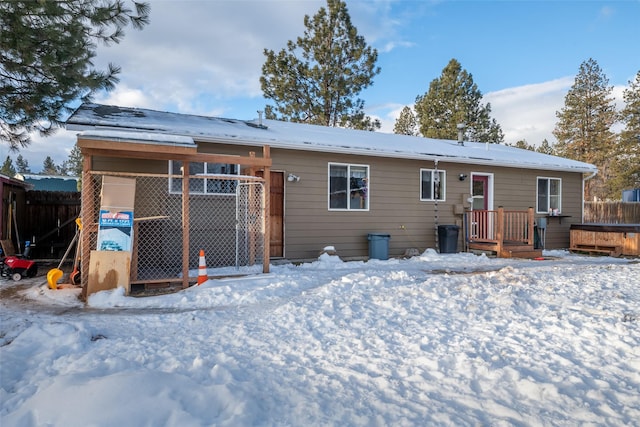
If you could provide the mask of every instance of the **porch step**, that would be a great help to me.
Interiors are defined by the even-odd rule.
[[[471,249],[483,251],[488,251],[497,252],[498,247],[497,243],[485,242],[469,242],[468,245],[469,249]]]
[[[533,249],[529,248],[525,250],[523,249],[512,249],[508,247],[504,248],[498,256],[502,258],[524,258],[531,259],[538,258],[542,257],[542,250],[538,249]]]
[[[497,243],[479,242],[469,242],[469,249],[494,252],[499,258],[526,258],[530,259],[542,257],[542,249],[535,249],[530,245],[504,245],[500,250]]]

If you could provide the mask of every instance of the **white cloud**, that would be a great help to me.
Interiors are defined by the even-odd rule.
[[[21,149],[19,153],[6,153],[15,161],[18,155],[22,155],[28,162],[32,172],[36,173],[41,171],[45,159],[48,155],[53,159],[56,165],[61,165],[69,156],[71,150],[74,146],[76,141],[76,133],[68,131],[64,129],[60,129],[52,136],[46,137],[42,137],[36,134],[32,135],[32,143],[25,149]],[[3,152],[7,149],[3,143],[2,148]],[[2,158],[6,158],[6,154]]]
[[[394,126],[396,121],[406,104],[394,103],[389,103],[382,105],[374,106],[370,108],[366,108],[368,115],[375,119],[376,117],[381,123],[381,129],[378,131],[385,133],[393,133]],[[414,105],[410,104],[411,108]]]
[[[500,125],[505,135],[505,142],[514,143],[522,139],[526,140],[529,144],[538,145],[546,138],[550,143],[555,143],[556,139],[552,132],[557,122],[556,112],[561,110],[564,106],[564,98],[574,82],[575,77],[563,77],[552,81],[510,88],[485,94],[483,101],[491,103],[492,115]],[[626,86],[613,86],[612,96],[617,109],[621,110],[624,106],[622,94]],[[619,131],[619,127],[614,127],[613,131]]]
[[[218,111],[224,114],[225,101],[238,97],[257,98],[262,96],[259,80],[264,59],[263,50],[268,48],[276,51],[286,46],[287,41],[301,35],[304,29],[303,18],[305,14],[313,15],[325,2],[319,1],[293,1],[214,1],[185,1],[179,2],[151,1],[151,23],[141,31],[129,30],[120,44],[99,49],[96,66],[103,69],[109,61],[122,67],[120,85],[140,90],[152,107],[184,112],[202,113],[206,111]]]
[[[564,97],[574,81],[574,77],[564,77],[546,82],[515,87],[487,93],[482,100],[491,104],[492,111],[491,115],[500,125],[505,135],[505,142],[512,143],[524,139],[530,144],[539,145],[545,138],[551,143],[556,142],[552,132],[557,121],[556,114],[564,105]]]
[[[500,125],[505,135],[505,142],[512,143],[524,138],[528,143],[538,145],[546,138],[550,143],[556,140],[552,134],[556,121],[555,112],[561,109],[564,103],[564,97],[567,91],[573,83],[573,77],[565,77],[546,82],[510,88],[485,94],[483,101],[491,104],[492,111],[491,115]],[[413,103],[406,104],[391,103],[368,109],[368,113],[380,118],[382,125],[381,131],[391,133],[396,121],[405,105],[413,106]]]
[[[152,99],[140,89],[131,88],[126,85],[119,84],[113,91],[102,94],[94,100],[97,103],[109,105],[116,105],[140,108],[152,108],[157,104],[156,100]]]

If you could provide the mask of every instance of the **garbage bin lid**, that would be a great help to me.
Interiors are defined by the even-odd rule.
[[[378,233],[369,233],[368,236],[369,240],[370,239],[374,237],[376,238],[380,237],[385,238],[390,238],[390,234]]]

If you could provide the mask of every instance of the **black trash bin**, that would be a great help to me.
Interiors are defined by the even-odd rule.
[[[438,230],[439,252],[442,253],[456,253],[458,240],[459,226],[455,225],[439,225]]]
[[[390,238],[390,234],[368,233],[369,249],[369,258],[372,259],[387,260],[389,257],[388,243]]]

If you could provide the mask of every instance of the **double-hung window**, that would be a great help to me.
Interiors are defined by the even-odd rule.
[[[239,175],[239,168],[237,164],[227,164],[196,162],[189,162],[189,174],[191,177],[189,180],[189,190],[190,194],[220,195],[235,195],[237,181],[232,179],[220,179],[212,177],[201,178],[197,176],[210,175]],[[169,185],[170,193],[182,193],[182,178],[175,178],[174,175],[182,175],[183,162],[179,161],[169,161],[169,168],[170,176]]]
[[[561,179],[557,178],[539,177],[537,179],[537,213],[549,213],[550,210],[557,210],[557,212],[561,212]]]
[[[334,163],[329,163],[329,169],[328,198],[329,210],[369,210],[369,165],[363,165],[344,164]]]
[[[420,171],[420,201],[445,201],[446,189],[446,171],[442,170],[422,169]]]

